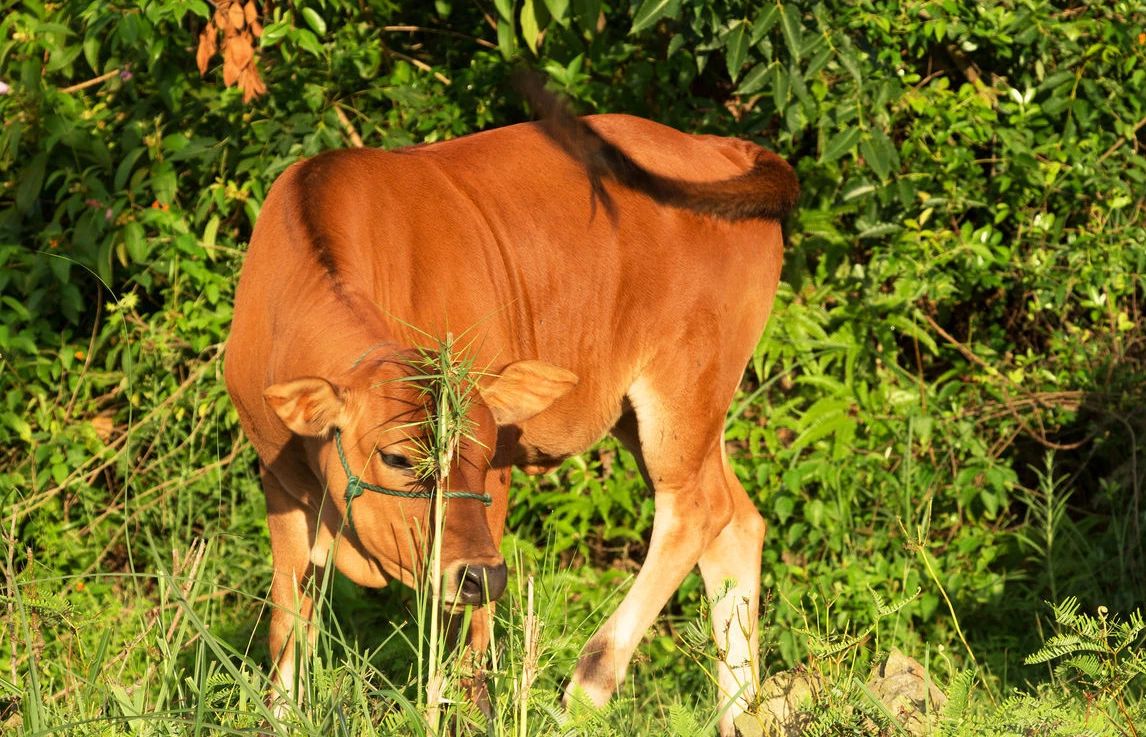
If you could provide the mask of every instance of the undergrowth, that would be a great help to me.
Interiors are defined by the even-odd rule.
[[[242,250],[273,178],[299,158],[357,142],[389,148],[444,139],[527,117],[506,83],[512,54],[528,55],[585,111],[635,113],[684,130],[745,137],[774,149],[797,167],[803,192],[775,308],[726,423],[729,460],[771,527],[764,548],[764,672],[819,674],[828,684],[804,711],[817,730],[841,734],[899,729],[869,695],[868,677],[894,648],[920,661],[948,700],[935,717],[943,734],[1140,734],[1143,689],[1134,630],[1146,596],[1146,503],[1143,499],[1145,229],[1146,12],[1141,3],[968,2],[580,2],[280,3],[258,8],[264,33],[252,58],[269,92],[248,105],[214,65],[201,77],[192,51],[213,7],[198,0],[157,0],[121,7],[91,0],[26,1],[0,16],[0,613],[0,725],[23,734],[189,734],[249,732],[265,723],[268,546],[261,489],[221,381],[221,361]],[[497,731],[508,734],[682,734],[709,729],[713,699],[703,647],[683,633],[706,627],[701,579],[689,576],[644,644],[617,701],[601,713],[561,712],[556,687],[643,558],[654,509],[633,458],[609,440],[540,480],[515,474],[506,551],[514,569],[496,633]],[[325,583],[321,641],[303,705],[289,716],[303,733],[425,733],[425,643],[417,598],[405,591],[363,592],[336,576]],[[467,706],[455,699],[442,719],[473,721]]]
[[[590,627],[615,599],[587,600],[581,593],[602,585],[601,574],[557,568],[550,557],[531,564],[525,542],[512,539],[507,546],[516,575],[498,609],[490,683],[495,712],[489,722],[454,689],[448,690],[436,716],[428,716],[425,695],[428,651],[418,643],[431,633],[414,597],[396,592],[364,593],[338,577],[324,578],[317,593],[319,633],[310,666],[304,670],[300,702],[277,714],[267,707],[267,656],[256,632],[269,604],[264,598],[233,590],[224,599],[211,594],[227,574],[227,539],[199,540],[153,575],[137,575],[131,582],[149,593],[139,601],[87,595],[94,589],[128,585],[122,577],[85,576],[66,579],[38,575],[34,565],[16,573],[6,564],[6,673],[0,677],[0,703],[8,730],[21,735],[170,735],[235,734],[257,729],[285,735],[441,734],[546,735],[615,737],[661,733],[682,737],[711,733],[717,717],[713,684],[694,692],[679,690],[670,669],[641,661],[617,698],[603,709],[562,709],[557,691]],[[764,683],[756,714],[782,714],[790,734],[1093,735],[1137,735],[1146,715],[1146,628],[1139,610],[1120,618],[1103,609],[1088,614],[1070,597],[1051,608],[1046,645],[1026,657],[1029,664],[1053,663],[1050,679],[1022,688],[1002,688],[973,668],[958,668],[943,647],[928,648],[926,662],[913,677],[883,671],[897,647],[885,637],[883,623],[898,616],[909,601],[888,602],[874,590],[867,596],[877,626],[849,633],[820,630],[810,623],[801,633],[812,653],[799,669],[772,674]],[[676,654],[685,666],[705,674],[713,664],[705,606],[690,619],[672,624],[680,629]],[[443,678],[456,684],[464,674],[456,651],[442,660]],[[765,610],[762,627],[775,628],[775,609]],[[777,707],[775,683],[787,684]],[[236,614],[250,626],[236,628]]]

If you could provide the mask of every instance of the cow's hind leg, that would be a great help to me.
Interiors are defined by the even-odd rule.
[[[722,418],[707,408],[665,401],[642,382],[629,391],[636,414],[643,467],[654,489],[655,518],[647,557],[630,590],[615,611],[587,643],[567,691],[567,699],[586,698],[597,705],[605,703],[625,676],[633,651],[681,582],[733,517],[734,505],[728,486],[720,448]]]
[[[732,517],[718,536],[709,545],[699,560],[700,569],[711,604],[711,618],[718,655],[718,684],[723,712],[719,725],[721,735],[735,734],[734,721],[754,698],[759,676],[758,613],[760,593],[761,554],[766,528],[764,521],[722,454],[725,484],[733,504]]]
[[[707,520],[704,526],[678,520],[671,523],[676,532],[664,538],[695,534],[701,549],[698,561],[712,605],[711,614],[714,637],[719,654],[718,681],[722,714],[719,726],[721,735],[735,735],[734,722],[754,696],[758,678],[758,612],[761,553],[765,530],[765,523],[726,460],[721,426],[706,433],[717,440],[701,449],[689,448],[693,455],[700,454],[695,482],[699,511],[692,516]],[[628,407],[612,432],[634,453],[644,478],[657,492],[657,516],[654,528],[662,522],[662,500],[667,498],[666,472],[669,477],[690,465],[681,461],[691,456],[679,447],[688,445],[687,434],[662,421],[653,434],[651,418],[658,415],[645,404],[645,421],[638,426],[636,414]],[[594,652],[610,653],[613,663],[624,666],[631,654],[608,648],[607,634],[631,597],[630,593],[617,613],[589,643],[570,688],[578,686],[597,703],[603,703],[611,692],[607,669],[591,661]],[[653,563],[666,561],[664,556],[655,557],[652,546],[642,572],[663,573],[666,569]],[[693,556],[678,547],[673,551],[682,565]],[[624,677],[623,667],[613,669],[613,687]],[[664,602],[649,614],[651,624]],[[674,427],[696,427],[692,421]],[[591,677],[594,670],[604,672],[595,679]],[[672,579],[685,575],[677,570]],[[667,575],[661,582],[667,585],[670,581]]]

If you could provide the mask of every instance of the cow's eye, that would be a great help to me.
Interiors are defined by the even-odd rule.
[[[385,452],[381,453],[381,461],[389,467],[400,470],[407,471],[412,469],[413,465],[409,458],[403,455],[396,453]]]

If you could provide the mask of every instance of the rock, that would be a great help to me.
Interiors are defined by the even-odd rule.
[[[873,695],[880,700],[908,733],[918,736],[930,734],[935,731],[939,713],[947,699],[941,690],[932,682],[923,666],[894,647],[884,663],[875,668],[866,685]]]
[[[823,692],[824,684],[822,678],[801,668],[792,670],[775,674],[762,683],[759,692],[759,704],[753,712],[746,712],[736,719],[735,725],[741,737],[797,737],[811,717],[801,709],[814,703]]]

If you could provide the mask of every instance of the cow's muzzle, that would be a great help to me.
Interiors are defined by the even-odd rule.
[[[457,572],[456,589],[456,602],[465,605],[478,605],[498,599],[505,589],[507,581],[507,565],[503,562],[494,566],[471,565],[460,567]]]

